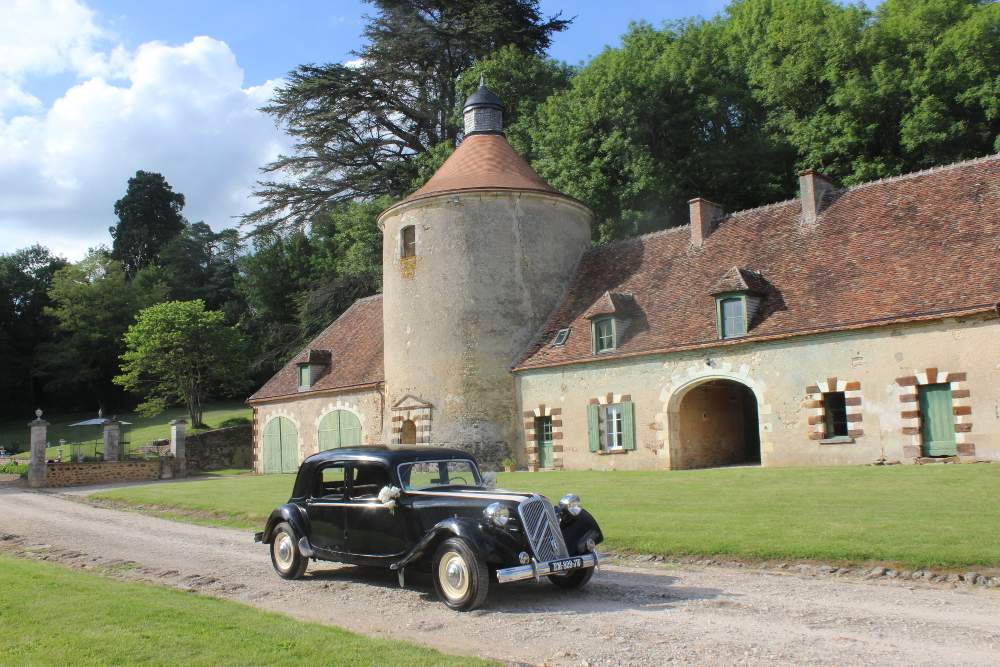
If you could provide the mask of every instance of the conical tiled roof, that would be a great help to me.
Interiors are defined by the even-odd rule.
[[[474,134],[466,137],[460,145],[426,184],[397,205],[426,197],[454,192],[474,190],[507,190],[561,194],[545,182],[510,145],[506,138],[499,134]]]

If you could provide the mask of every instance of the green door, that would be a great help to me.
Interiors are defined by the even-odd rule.
[[[262,439],[263,457],[263,473],[292,473],[297,470],[298,462],[298,440],[296,427],[288,418],[279,417],[269,421],[265,426]]]
[[[551,417],[538,417],[536,420],[536,430],[539,455],[540,468],[552,468],[554,465],[552,419]]]
[[[951,387],[949,383],[941,383],[918,386],[923,452],[925,456],[957,455],[951,392]]]
[[[361,446],[361,425],[358,417],[348,410],[334,410],[326,415],[320,423],[318,435],[319,451],[323,451],[336,448],[352,447]]]

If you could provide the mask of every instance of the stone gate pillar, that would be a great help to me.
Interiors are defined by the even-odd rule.
[[[28,486],[32,488],[46,488],[46,474],[47,470],[45,457],[46,451],[48,422],[41,419],[42,411],[36,410],[36,419],[28,424],[30,428],[30,455],[28,475]]]
[[[119,447],[121,422],[113,420],[104,420],[104,448],[103,459],[106,461],[120,461],[120,449]]]
[[[171,429],[171,435],[170,442],[171,452],[174,457],[176,477],[186,477],[186,444],[185,440],[186,420],[178,419],[169,422]]]

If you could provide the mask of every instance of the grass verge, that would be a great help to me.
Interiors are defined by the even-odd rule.
[[[995,538],[995,526],[1000,520],[1000,465],[778,468],[741,468],[661,472],[592,471],[499,474],[499,487],[540,492],[555,501],[569,492],[579,494],[606,534],[605,546],[631,552],[670,555],[723,555],[753,559],[812,559],[827,562],[896,564],[907,569],[1000,567],[1000,545]],[[221,479],[120,489],[93,494],[108,501],[210,512],[215,525],[224,523],[243,528],[261,526],[272,509],[290,497],[293,475]]]
[[[333,667],[381,667],[385,665],[432,666],[481,666],[498,664],[477,659],[445,655],[437,651],[403,642],[369,638],[337,628],[302,622],[226,600],[70,571],[53,564],[0,556],[0,616],[3,620],[5,640],[0,661],[5,665],[29,666],[50,665],[101,667],[153,666],[234,667],[298,667],[315,663]]]

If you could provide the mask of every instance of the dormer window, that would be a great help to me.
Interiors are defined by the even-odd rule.
[[[298,364],[297,370],[298,372],[298,387],[299,391],[308,390],[311,385],[311,364]]]
[[[402,228],[400,233],[401,249],[401,258],[415,257],[416,253],[415,226],[410,225]]]
[[[601,317],[592,319],[593,339],[593,352],[597,354],[602,352],[614,350],[616,346],[615,331],[615,321],[613,317]]]
[[[632,321],[642,313],[632,294],[612,292],[608,291],[601,295],[585,314],[584,317],[590,320],[592,331],[592,345],[593,353],[597,354],[615,351],[625,342],[624,336]]]
[[[713,287],[711,293],[715,299],[716,318],[718,338],[723,339],[735,338],[745,336],[754,324],[754,319],[768,287],[766,281],[760,274],[750,270],[733,267]]]
[[[742,336],[746,334],[746,322],[745,315],[746,311],[745,296],[741,294],[737,295],[716,295],[718,309],[719,337],[724,339]]]

